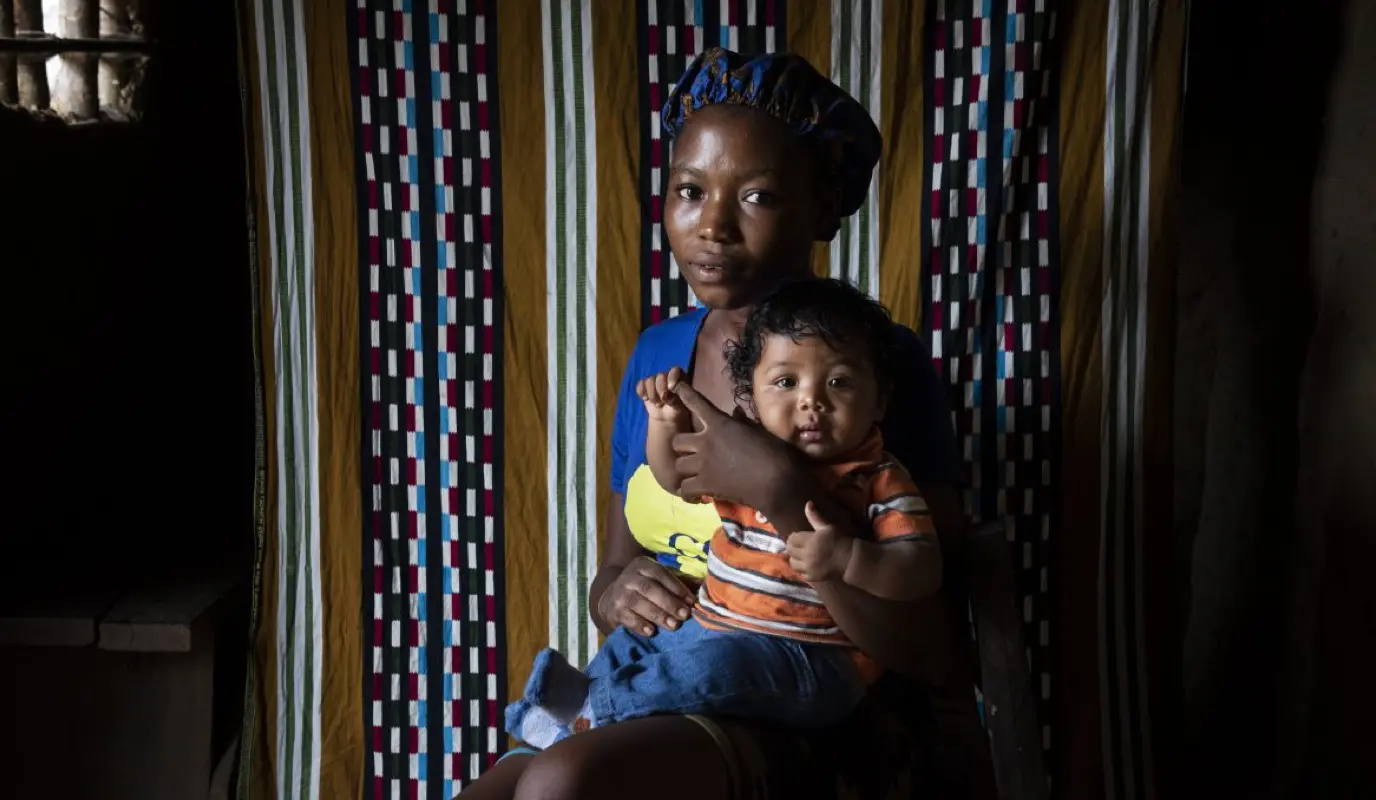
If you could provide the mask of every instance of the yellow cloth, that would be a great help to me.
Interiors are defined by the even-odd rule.
[[[698,582],[706,576],[706,545],[720,526],[720,518],[714,505],[706,503],[690,503],[664,490],[655,479],[648,465],[642,464],[627,483],[625,513],[628,525],[637,543],[655,555],[660,563]]]

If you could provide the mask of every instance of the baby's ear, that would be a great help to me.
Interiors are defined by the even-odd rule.
[[[882,389],[879,394],[876,402],[875,421],[877,423],[883,420],[886,415],[890,398],[891,390],[887,389]]]

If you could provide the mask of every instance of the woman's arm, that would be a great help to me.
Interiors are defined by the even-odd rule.
[[[631,534],[624,512],[624,495],[613,492],[607,514],[604,556],[589,591],[590,614],[595,624],[605,635],[621,625],[637,630],[645,635],[652,635],[657,626],[674,628],[691,613],[692,594],[670,571],[648,557]]]
[[[851,547],[843,575],[844,582],[879,597],[904,602],[920,600],[940,590],[942,581],[942,566],[940,549],[934,541],[923,539],[887,542],[873,542],[857,538]]]

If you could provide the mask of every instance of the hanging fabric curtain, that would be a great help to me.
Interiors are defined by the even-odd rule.
[[[1168,530],[1171,291],[1169,220],[1181,99],[1185,1],[895,0],[639,0],[634,5],[588,0],[241,0],[242,58],[252,180],[261,399],[260,563],[241,786],[245,798],[451,797],[505,751],[499,712],[538,648],[551,644],[584,659],[598,643],[586,609],[608,494],[609,431],[620,374],[641,328],[694,306],[658,225],[668,151],[654,114],[689,57],[715,43],[742,50],[794,50],[825,70],[872,111],[886,139],[873,194],[832,245],[817,248],[816,269],[861,284],[927,337],[948,385],[967,468],[969,513],[1008,524],[1049,764],[1058,796],[1150,797],[1160,793],[1163,667],[1171,655]]]

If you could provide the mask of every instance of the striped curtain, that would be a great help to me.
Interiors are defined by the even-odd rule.
[[[363,719],[362,556],[358,246],[351,93],[344,65],[347,42],[343,9],[291,0],[240,0],[240,63],[248,146],[250,235],[252,241],[256,331],[255,350],[259,383],[256,592],[238,796],[289,799],[356,795],[367,767]]]
[[[865,104],[886,136],[872,195],[832,243],[816,248],[816,271],[857,282],[926,336],[949,390],[966,466],[968,513],[1007,523],[1052,780],[1058,796],[1143,798],[1169,793],[1156,766],[1171,757],[1149,712],[1160,700],[1170,607],[1166,594],[1168,524],[1171,325],[1168,206],[1174,183],[1186,9],[1183,0],[928,0],[924,2],[760,0],[241,0],[245,109],[249,135],[261,401],[260,567],[240,787],[242,797],[451,797],[505,751],[499,712],[539,648],[552,644],[585,661],[598,644],[586,607],[607,506],[610,426],[621,373],[640,329],[694,306],[661,228],[667,147],[656,112],[690,57],[708,45],[800,52]]]
[[[883,0],[852,2],[845,0],[831,0],[830,78],[864,106],[878,125],[883,125],[881,96]],[[875,182],[857,213],[844,221],[828,250],[829,273],[832,277],[845,280],[878,297],[879,290],[878,182]]]

